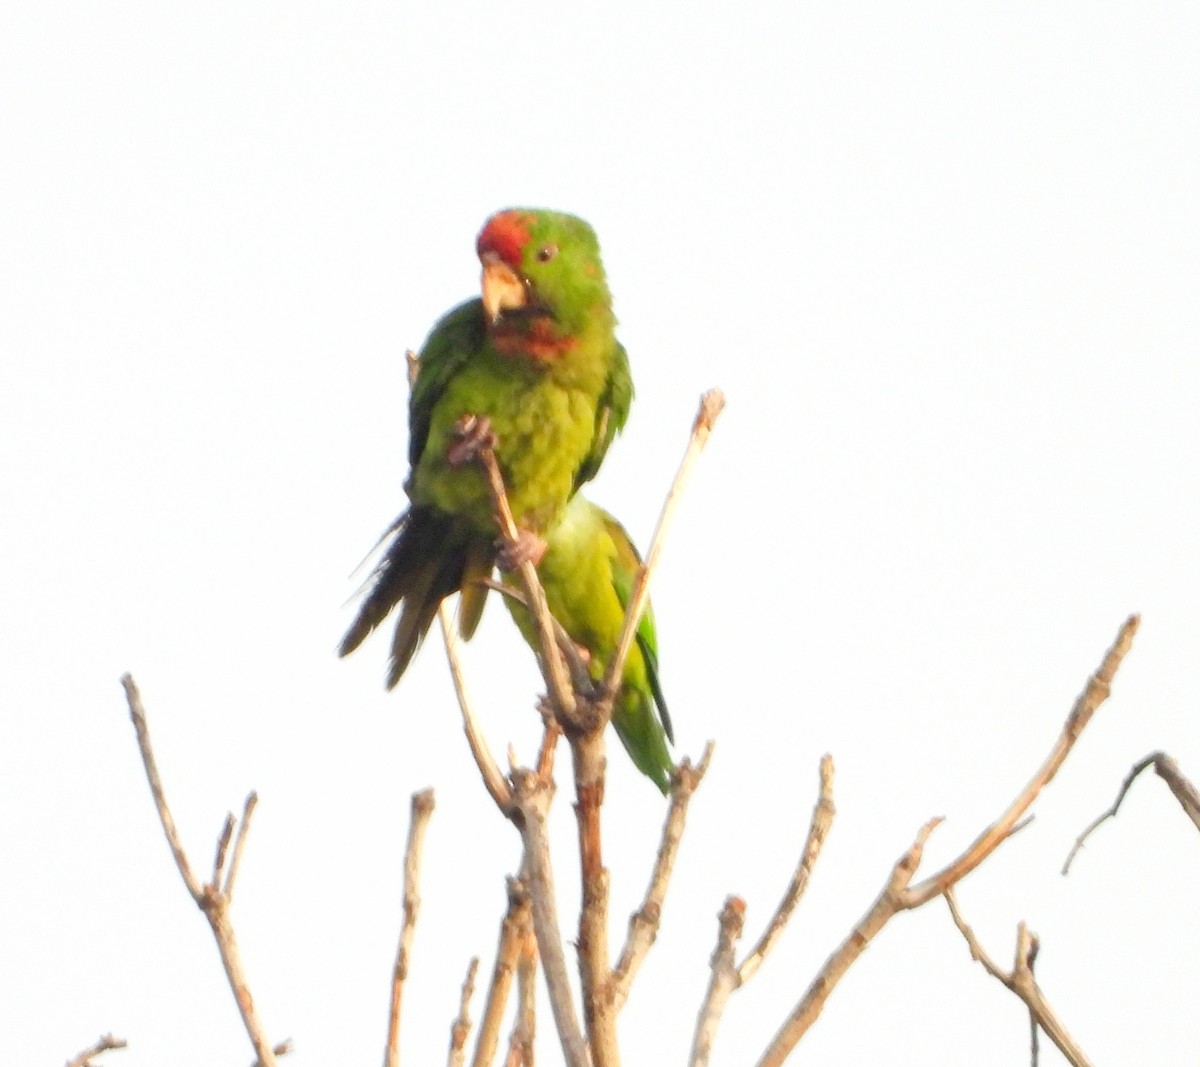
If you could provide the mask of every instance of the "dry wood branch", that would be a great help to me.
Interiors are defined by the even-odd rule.
[[[804,848],[790,882],[776,911],[759,941],[738,969],[738,986],[742,985],[754,975],[777,942],[807,886],[814,866],[829,832],[835,813],[833,797],[834,766],[831,754],[826,754],[821,761],[819,770],[820,780],[819,798],[814,808]]]
[[[639,623],[648,603],[650,579],[658,565],[664,540],[691,472],[725,403],[721,390],[713,389],[702,395],[685,453],[664,503],[643,564],[639,569],[632,588],[622,630],[615,653],[608,666],[601,689],[602,698],[597,709],[603,722],[609,717]]]
[[[409,831],[405,855],[403,897],[403,923],[393,970],[384,1063],[385,1067],[399,1067],[399,1037],[403,987],[407,977],[412,943],[420,906],[419,879],[424,835],[435,805],[433,789],[427,789],[412,794]]]
[[[524,851],[522,867],[532,903],[533,923],[554,1019],[568,1067],[591,1067],[590,1055],[580,1027],[573,1003],[559,924],[546,819],[553,793],[553,783],[544,780],[534,772],[518,770],[513,775],[514,799],[521,816],[521,828]]]
[[[243,852],[250,821],[258,803],[257,792],[253,791],[247,796],[244,806],[242,817],[236,829],[233,845],[233,849],[222,891],[228,900],[232,901],[233,891]]]
[[[733,944],[742,934],[745,905],[739,898],[729,898],[721,915],[718,945],[712,960],[712,974],[708,991],[700,1012],[689,1063],[696,1067],[707,1064],[720,1021],[731,994],[753,976],[777,942],[808,884],[814,866],[826,839],[835,813],[833,798],[834,765],[831,756],[825,754],[820,763],[820,787],[804,846],[790,883],[758,943],[739,966],[734,961]]]
[[[1113,644],[1094,673],[1090,676],[1071,711],[1050,753],[1041,766],[999,819],[981,833],[966,851],[944,868],[907,890],[905,908],[916,907],[940,895],[972,871],[1013,832],[1017,824],[1042,790],[1053,778],[1098,708],[1109,697],[1113,677],[1130,648],[1140,622],[1139,616],[1133,614],[1122,625]]]
[[[207,919],[214,935],[225,972],[259,1064],[263,1067],[275,1067],[276,1055],[256,1012],[244,971],[233,927],[228,914],[230,899],[221,884],[222,871],[228,852],[231,816],[220,836],[212,883],[201,886],[192,871],[167,802],[151,744],[144,708],[137,688],[129,673],[121,678],[144,767],[163,830],[186,888]],[[235,859],[224,884],[231,887],[245,834],[244,822],[234,849]],[[253,793],[247,798],[244,820],[252,813],[256,797]]]
[[[1163,779],[1196,827],[1200,830],[1200,794],[1187,777],[1182,773],[1173,759],[1164,752],[1156,751],[1136,763],[1124,780],[1113,805],[1099,816],[1078,836],[1063,865],[1062,874],[1067,874],[1074,859],[1092,833],[1107,820],[1115,818],[1132,784],[1145,769],[1152,766],[1157,774]]]
[[[570,720],[576,715],[576,703],[574,693],[557,642],[553,621],[535,565],[526,559],[518,567],[517,572],[529,611],[535,622],[539,636],[539,658],[548,688],[558,714]],[[484,444],[477,449],[476,458],[483,470],[504,544],[514,548],[520,545],[520,530],[512,513],[502,475],[492,445]]]
[[[719,916],[719,930],[717,946],[710,961],[710,981],[698,1019],[689,1060],[690,1067],[704,1067],[708,1064],[719,1023],[729,998],[737,983],[737,969],[734,957],[737,943],[743,931],[746,905],[741,898],[730,896],[726,901]]]
[[[469,1006],[474,990],[474,985],[480,960],[475,956],[470,962],[461,992],[459,1014],[452,1022],[447,1067],[463,1067],[465,1060],[465,1048],[472,1024],[469,1015]]]
[[[518,966],[518,1005],[515,1023],[510,1038],[506,1067],[534,1067],[534,1044],[536,1033],[536,1006],[537,946],[530,913],[526,911],[524,924],[520,931],[521,950]]]
[[[662,909],[685,826],[687,811],[692,796],[707,772],[713,752],[713,741],[706,744],[699,766],[694,766],[685,758],[676,769],[672,779],[671,799],[649,884],[641,906],[630,917],[627,939],[613,972],[613,1008],[619,1012],[627,1000],[631,986],[640,967],[656,938],[661,918]]]
[[[496,959],[480,1025],[472,1067],[489,1067],[495,1059],[503,1017],[509,998],[513,977],[518,965],[524,932],[531,928],[531,904],[529,894],[523,882],[516,878],[508,878],[508,906],[501,927]]]
[[[861,920],[830,956],[795,1008],[783,1024],[759,1062],[759,1067],[779,1067],[820,1013],[832,990],[871,941],[900,908],[900,896],[909,884],[918,866],[928,838],[941,819],[932,819],[922,827],[912,845],[895,863],[881,892]]]
[[[500,811],[508,818],[512,818],[514,807],[511,790],[505,777],[491,752],[481,731],[467,685],[460,655],[460,641],[448,607],[443,601],[438,610],[438,616],[453,682],[463,721],[463,726],[471,752],[486,787]]]
[[[91,1061],[102,1053],[109,1050],[127,1048],[127,1040],[115,1038],[112,1033],[103,1035],[92,1045],[78,1053],[66,1063],[66,1067],[91,1067]]]
[[[936,895],[942,895],[986,859],[1001,843],[1014,833],[1027,809],[1058,770],[1094,714],[1110,693],[1112,681],[1129,648],[1140,621],[1135,614],[1123,623],[1114,642],[1078,697],[1049,756],[997,821],[987,828],[960,856],[933,875],[911,886],[927,837],[941,820],[933,819],[924,826],[913,845],[894,866],[886,884],[862,920],[830,956],[764,1052],[758,1067],[779,1067],[819,1015],[830,993],[863,950],[896,913],[922,906]]]
[[[602,725],[587,732],[569,735],[573,764],[577,798],[574,806],[577,818],[581,876],[581,903],[577,943],[585,1025],[594,1064],[598,1067],[616,1067],[620,1062],[616,1031],[616,1009],[609,966],[608,926],[609,875],[603,863],[600,814],[604,799],[606,765],[604,729]]]
[[[973,959],[980,963],[989,974],[1003,984],[1026,1004],[1035,1024],[1033,1042],[1034,1053],[1036,1058],[1036,1030],[1039,1026],[1050,1038],[1073,1067],[1091,1067],[1090,1061],[1074,1042],[1049,1006],[1033,975],[1033,964],[1038,948],[1037,938],[1022,921],[1018,927],[1013,969],[1008,972],[999,967],[988,955],[959,911],[953,890],[948,890],[945,897],[955,924],[967,943]]]

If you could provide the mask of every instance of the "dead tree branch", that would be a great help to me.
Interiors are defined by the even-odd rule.
[[[645,559],[634,581],[617,649],[608,666],[601,688],[601,708],[606,722],[619,687],[626,661],[634,640],[639,623],[648,603],[650,579],[658,565],[664,541],[693,468],[725,404],[725,397],[719,389],[712,389],[702,395],[686,450],[660,513]]]
[[[1065,861],[1061,873],[1065,876],[1076,856],[1092,833],[1107,820],[1115,818],[1132,784],[1143,771],[1152,766],[1157,774],[1166,782],[1171,791],[1195,826],[1200,830],[1200,792],[1180,770],[1175,761],[1164,752],[1156,751],[1136,763],[1124,780],[1113,805],[1099,816],[1078,836]]]
[[[461,992],[459,1014],[452,1022],[447,1067],[463,1067],[465,1060],[465,1047],[469,1036],[472,1023],[469,1014],[470,1001],[473,995],[475,979],[478,971],[479,959],[475,957],[471,959]]]
[[[553,783],[545,781],[535,772],[519,770],[513,773],[514,799],[521,816],[521,829],[524,851],[522,870],[527,872],[527,883],[532,904],[533,924],[554,1018],[568,1067],[591,1067],[591,1058],[576,1015],[569,982],[558,917],[546,819],[553,794]]]
[[[699,764],[695,767],[685,758],[676,769],[672,782],[671,799],[649,884],[641,906],[631,915],[626,941],[613,972],[612,991],[614,1009],[619,1012],[627,1000],[631,986],[641,965],[657,937],[662,911],[674,864],[683,835],[690,800],[706,774],[712,757],[714,746],[710,740],[706,745]]]
[[[385,1067],[399,1067],[399,1036],[402,996],[405,981],[407,977],[412,943],[420,905],[419,878],[424,835],[435,805],[433,789],[428,789],[412,794],[409,832],[405,855],[403,895],[403,922],[393,972],[384,1063]]]
[[[1135,614],[1125,621],[1096,671],[1089,678],[1045,761],[1001,816],[979,836],[959,857],[915,886],[910,884],[918,865],[926,839],[941,819],[928,821],[914,843],[893,868],[888,881],[864,917],[827,960],[810,986],[776,1033],[759,1062],[759,1067],[780,1067],[823,1009],[824,1003],[843,975],[889,920],[900,911],[911,910],[944,893],[983,862],[1002,842],[1014,833],[1023,815],[1060,767],[1096,711],[1110,693],[1114,676],[1129,649],[1140,620]]]
[[[92,1060],[106,1051],[127,1048],[127,1040],[115,1038],[112,1033],[103,1035],[92,1045],[78,1053],[67,1062],[65,1067],[92,1067]]]
[[[1029,1009],[1034,1026],[1032,1041],[1036,1056],[1036,1030],[1040,1027],[1050,1038],[1073,1067],[1091,1067],[1091,1062],[1069,1036],[1065,1028],[1052,1011],[1034,977],[1032,966],[1038,950],[1038,939],[1023,922],[1019,923],[1013,969],[1007,973],[989,957],[960,913],[953,890],[949,889],[944,895],[955,924],[967,943],[973,959],[980,963],[988,973],[1020,998]]]
[[[510,1038],[505,1067],[534,1067],[534,1044],[536,1033],[536,986],[538,958],[536,940],[532,925],[531,913],[527,908],[522,916],[522,923],[519,933],[521,951],[518,964],[518,1003],[516,1017]]]
[[[827,838],[835,812],[833,797],[834,766],[831,756],[827,754],[821,759],[819,793],[800,858],[789,885],[758,943],[739,966],[735,961],[735,948],[744,928],[745,902],[736,897],[728,898],[719,918],[718,944],[710,963],[712,973],[708,989],[698,1017],[689,1063],[693,1067],[704,1067],[708,1064],[717,1030],[730,996],[754,975],[777,942],[808,884],[812,870]]]
[[[244,842],[246,827],[258,799],[253,792],[248,796],[233,852],[233,859],[226,871],[225,863],[233,828],[233,817],[229,816],[219,840],[212,881],[202,886],[192,871],[167,802],[152,747],[144,709],[139,692],[131,676],[125,673],[122,680],[144,767],[165,836],[187,890],[208,921],[215,938],[225,972],[259,1064],[263,1067],[275,1067],[276,1057],[273,1045],[266,1037],[248,986],[229,912],[230,898]]]
[[[531,903],[526,886],[518,878],[508,878],[508,907],[502,923],[495,964],[480,1024],[472,1067],[490,1067],[496,1056],[504,1013],[508,1002],[513,978],[519,962],[523,932],[531,927],[530,915]]]

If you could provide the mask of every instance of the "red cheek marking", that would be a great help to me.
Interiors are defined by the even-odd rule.
[[[515,270],[520,270],[523,249],[528,244],[530,237],[529,228],[533,221],[527,214],[516,211],[504,211],[493,216],[486,222],[477,239],[477,254],[481,257],[486,253],[493,253]]]

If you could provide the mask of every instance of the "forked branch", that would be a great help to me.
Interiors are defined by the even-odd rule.
[[[224,969],[259,1064],[263,1067],[276,1067],[275,1046],[267,1039],[249,990],[229,912],[229,907],[247,828],[257,800],[253,792],[247,797],[240,826],[234,839],[234,817],[229,816],[219,837],[212,878],[209,883],[201,885],[190,865],[168,805],[151,744],[144,708],[137,688],[131,676],[127,674],[121,678],[135,730],[142,760],[163,831],[187,890],[208,921],[218,947]],[[227,864],[231,841],[233,839],[232,858]]]
[[[894,866],[883,889],[859,923],[833,952],[790,1014],[786,1018],[759,1061],[759,1067],[779,1067],[819,1015],[826,1000],[843,975],[883,927],[896,913],[917,908],[947,891],[978,866],[1017,829],[1021,819],[1044,787],[1051,781],[1100,705],[1109,695],[1113,679],[1130,647],[1140,621],[1136,614],[1125,621],[1096,671],[1090,676],[1045,761],[1001,816],[952,862],[916,885],[911,884],[926,840],[940,820],[934,819],[924,825],[913,845]]]

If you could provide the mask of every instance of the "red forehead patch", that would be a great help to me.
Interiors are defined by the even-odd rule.
[[[514,269],[520,269],[522,251],[530,239],[529,228],[530,219],[528,215],[515,211],[504,211],[493,216],[486,222],[477,239],[477,254],[481,256],[489,252],[495,254],[502,261]]]

